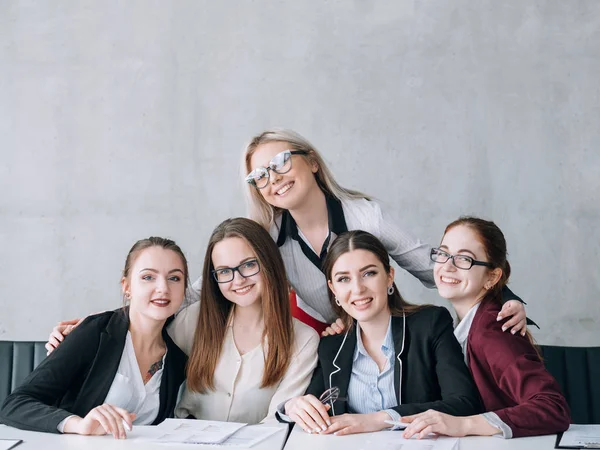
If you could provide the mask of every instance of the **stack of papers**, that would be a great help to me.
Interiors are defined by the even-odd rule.
[[[134,426],[134,432],[130,434],[130,438],[158,443],[203,444],[209,444],[225,446],[235,448],[248,448],[284,429],[278,427],[263,425],[254,425],[248,426],[243,423],[239,423],[186,419],[167,419],[159,425],[150,427]]]
[[[219,444],[223,442],[246,425],[245,423],[225,422],[200,420],[178,419],[166,419],[156,428],[163,433],[153,440],[156,442],[160,442],[198,444]]]

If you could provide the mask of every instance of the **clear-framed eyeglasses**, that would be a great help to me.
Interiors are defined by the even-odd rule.
[[[269,163],[268,167],[257,167],[249,173],[245,179],[246,182],[254,186],[258,189],[262,189],[267,186],[270,176],[270,171],[280,174],[284,174],[290,171],[292,167],[292,155],[307,155],[309,152],[302,150],[286,150],[276,155],[275,155]]]
[[[217,283],[226,283],[234,280],[236,270],[242,277],[247,278],[257,274],[260,270],[260,265],[256,259],[251,259],[235,267],[228,267],[216,269],[211,271]]]
[[[323,392],[319,398],[319,401],[324,404],[332,404],[339,400],[345,400],[345,398],[340,397],[340,387],[334,386]]]
[[[469,256],[465,255],[452,255],[444,251],[439,248],[432,248],[430,254],[430,259],[435,262],[441,264],[446,263],[450,258],[454,266],[460,269],[464,270],[468,270],[475,265],[488,267],[493,268],[492,264],[485,262],[476,260]]]

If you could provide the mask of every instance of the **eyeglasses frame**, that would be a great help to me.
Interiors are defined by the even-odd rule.
[[[452,263],[457,269],[466,270],[470,270],[474,266],[484,266],[489,268],[493,268],[492,264],[488,262],[479,261],[467,255],[452,255],[438,247],[439,248],[432,248],[430,251],[430,258],[434,263],[445,264],[448,260],[452,259]],[[455,260],[455,256],[459,256],[470,259],[471,263],[470,267],[466,268],[461,267],[457,266]],[[444,262],[434,260],[434,252],[441,252],[449,256]]]
[[[291,160],[291,156],[296,155],[308,155],[310,152],[303,150],[291,150],[287,149],[279,153],[273,157],[269,163],[269,167],[262,167],[262,168],[266,170],[267,176],[267,181],[265,185],[261,187],[258,187],[254,178],[255,177],[250,177],[250,173],[246,176],[245,181],[249,184],[253,185],[257,189],[264,189],[268,185],[270,178],[270,172],[271,170],[278,174],[284,174],[290,171],[292,167]],[[290,167],[286,171],[282,172],[275,169],[271,167],[271,163],[275,158],[281,154],[286,152],[290,152]],[[258,167],[249,172],[251,173],[260,167]]]
[[[232,282],[235,278],[235,272],[237,271],[240,275],[240,276],[244,278],[248,278],[253,276],[259,273],[261,269],[260,263],[259,263],[258,259],[254,258],[255,259],[250,259],[242,263],[235,267],[227,267],[219,269],[215,269],[211,270],[211,272],[216,282],[220,284]],[[258,271],[250,275],[246,276],[242,274],[239,268],[245,264],[250,262],[256,262],[258,267]],[[231,280],[225,281],[219,281],[218,278],[217,272],[224,269],[228,269],[232,271],[232,276]]]

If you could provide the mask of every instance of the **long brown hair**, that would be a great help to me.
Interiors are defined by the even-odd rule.
[[[500,278],[485,294],[480,302],[493,302],[499,305],[502,305],[502,290],[508,283],[511,271],[511,267],[507,259],[507,244],[503,233],[494,222],[471,216],[462,216],[445,227],[444,235],[452,229],[458,226],[464,226],[469,228],[477,235],[478,239],[483,246],[488,262],[493,266],[487,270],[501,269],[502,274]],[[525,333],[541,359],[541,355],[533,337],[529,331]]]
[[[267,231],[256,222],[245,218],[235,218],[226,220],[216,227],[210,237],[204,260],[200,298],[200,311],[194,338],[194,342],[187,369],[187,385],[192,391],[204,393],[208,390],[214,390],[214,374],[222,349],[227,329],[227,323],[235,305],[223,296],[212,274],[213,267],[212,256],[214,246],[225,239],[235,237],[244,239],[255,254],[260,267],[263,291],[260,295],[262,304],[264,321],[263,343],[267,343],[264,372],[261,384],[262,388],[275,385],[283,378],[290,363],[294,339],[292,318],[289,301],[289,288],[281,255],[277,246]]]
[[[367,195],[343,187],[339,185],[317,149],[305,138],[298,133],[291,130],[280,128],[273,128],[264,131],[251,139],[244,151],[243,169],[245,173],[241,174],[245,177],[251,170],[251,159],[258,146],[272,142],[286,142],[291,150],[301,150],[307,152],[303,157],[310,163],[317,163],[318,169],[314,175],[317,183],[321,190],[330,196],[339,200],[344,199],[363,198],[370,199]],[[265,200],[256,188],[246,183],[246,191],[249,210],[249,217],[255,220],[268,229],[278,215],[282,214],[282,209],[271,205]]]
[[[333,267],[338,258],[344,254],[356,250],[365,250],[375,255],[383,265],[385,271],[389,276],[391,267],[389,259],[389,255],[383,244],[374,236],[366,231],[358,230],[353,230],[341,234],[336,238],[328,251],[323,267],[327,279],[331,281]],[[409,315],[431,305],[414,305],[405,301],[401,295],[394,281],[393,284],[394,292],[388,296],[388,306],[392,316]],[[354,321],[352,317],[340,306],[336,303],[333,294],[330,289],[329,293],[330,301],[334,310],[344,323],[346,329],[350,329],[353,325]]]

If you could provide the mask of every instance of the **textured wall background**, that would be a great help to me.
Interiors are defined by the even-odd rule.
[[[241,149],[250,136],[269,126],[287,126],[305,135],[321,150],[342,184],[384,199],[406,228],[426,241],[439,242],[445,224],[467,212],[496,220],[507,236],[513,272],[511,287],[528,301],[528,312],[543,328],[533,334],[543,344],[600,345],[600,3],[594,0],[504,1],[330,1],[276,2],[265,0],[231,2],[191,1],[87,1],[0,1],[0,287],[0,339],[45,339],[56,321],[120,305],[119,276],[127,251],[134,241],[151,234],[174,237],[188,253],[194,278],[200,271],[206,239],[220,219],[245,213],[238,172]],[[406,274],[398,280],[408,300],[445,303]]]

